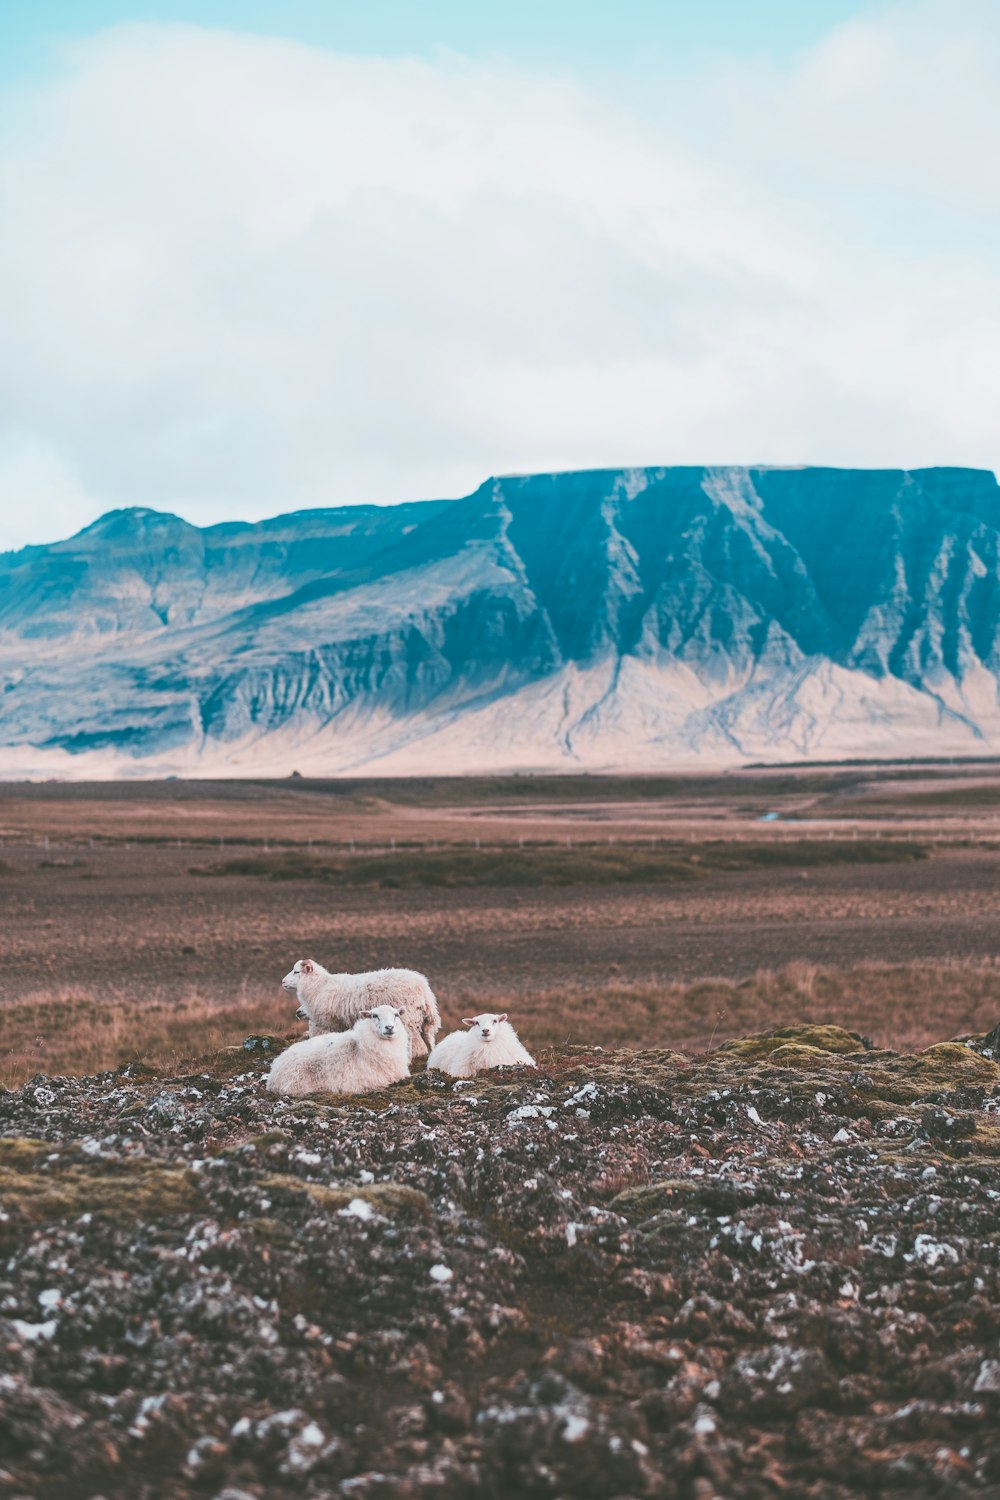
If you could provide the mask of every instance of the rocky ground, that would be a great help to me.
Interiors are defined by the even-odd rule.
[[[180,1078],[134,1068],[84,1079],[38,1077],[0,1100],[0,1495],[35,1500],[371,1497],[811,1497],[1000,1495],[1000,1033],[900,1057],[836,1027],[811,1026],[746,1038],[705,1056],[567,1049],[542,1055],[540,1069],[459,1083],[426,1073],[362,1101],[272,1099],[260,1083],[274,1042],[253,1039]]]

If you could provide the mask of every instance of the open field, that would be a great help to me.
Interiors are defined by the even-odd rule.
[[[991,779],[892,771],[646,786],[367,786],[350,790],[265,785],[0,788],[0,1157],[4,1470],[11,1494],[66,1500],[242,1495],[279,1500],[343,1493],[377,1497],[647,1496],[672,1500],[775,1495],[851,1500],[862,1494],[971,1500],[1000,1486],[998,1311],[1000,856]],[[280,976],[306,953],[338,968],[410,963],[431,975],[448,1024],[475,1009],[509,1008],[539,1066],[459,1081],[422,1070],[364,1098],[281,1099],[263,1087],[274,1044],[246,1033],[301,1034]]]
[[[92,1069],[139,1055],[170,1063],[257,1030],[289,1030],[294,1008],[278,985],[294,958],[308,954],[337,969],[406,964],[429,974],[448,1022],[485,1007],[509,1007],[529,1041],[672,1046],[692,1050],[760,1026],[792,1020],[834,1020],[898,1048],[989,1027],[1000,1017],[1000,825],[997,768],[925,766],[743,773],[711,778],[513,778],[508,781],[57,784],[0,785],[0,1081],[10,1083],[35,1072]]]

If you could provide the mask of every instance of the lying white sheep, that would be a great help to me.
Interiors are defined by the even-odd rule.
[[[400,1010],[410,1042],[412,1056],[419,1057],[431,1052],[441,1021],[436,999],[426,978],[413,970],[391,968],[358,974],[331,973],[313,959],[298,960],[282,981],[283,988],[296,993],[299,1003],[298,1017],[309,1021],[309,1036],[350,1029],[359,1017],[382,1005],[392,1005]]]
[[[266,1087],[272,1092],[295,1097],[317,1092],[356,1094],[377,1090],[409,1075],[409,1042],[400,1011],[391,1005],[380,1005],[356,1021],[352,1029],[345,1033],[325,1033],[293,1044],[276,1058],[267,1077]]]
[[[480,1072],[499,1067],[517,1065],[536,1066],[535,1061],[520,1042],[506,1014],[485,1013],[472,1018],[463,1018],[463,1025],[470,1030],[452,1032],[434,1047],[428,1059],[427,1068],[440,1070],[456,1077],[470,1077]]]

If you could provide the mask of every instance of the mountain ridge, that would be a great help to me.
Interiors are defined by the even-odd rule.
[[[460,500],[331,507],[203,528],[145,506],[113,509],[66,541],[0,554],[0,774],[125,775],[452,770],[627,770],[869,755],[976,753],[1000,747],[1000,488],[990,471],[969,469],[855,470],[761,465],[614,469],[493,477]]]

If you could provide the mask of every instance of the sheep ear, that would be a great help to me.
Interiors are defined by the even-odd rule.
[[[475,1018],[463,1018],[461,1023],[467,1027],[473,1027],[476,1023]]]
[[[507,1012],[497,1016],[497,1023],[503,1023],[508,1020],[508,1016]]]
[[[401,1009],[396,1007],[393,1007],[394,1012],[396,1015],[401,1017],[403,1013]]]
[[[309,959],[301,960],[300,968],[300,972],[305,973],[312,973],[314,970],[314,962]]]

